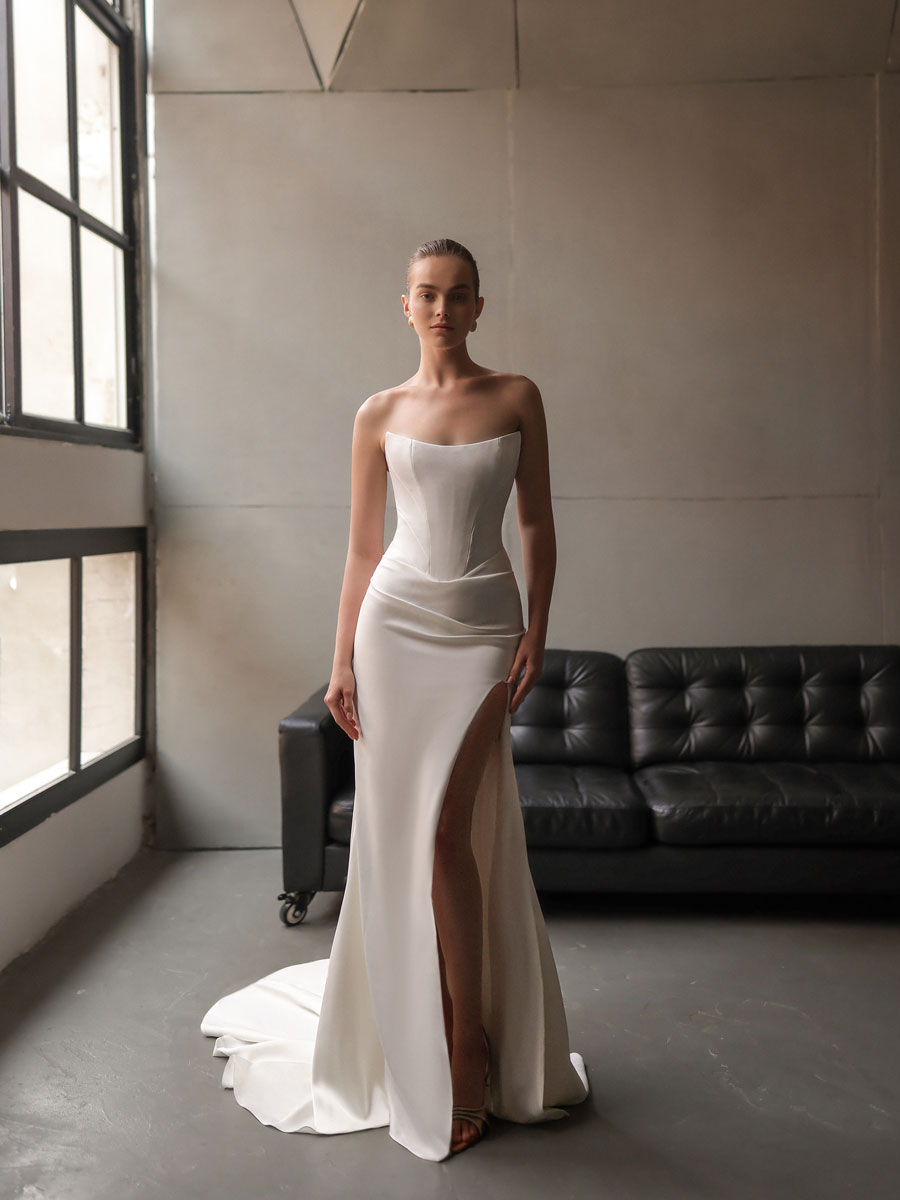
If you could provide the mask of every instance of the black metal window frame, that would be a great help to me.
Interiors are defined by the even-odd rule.
[[[143,450],[139,300],[136,196],[138,183],[134,32],[126,20],[107,0],[65,0],[70,190],[68,197],[16,164],[12,0],[0,0],[0,203],[2,210],[3,337],[0,394],[0,434],[34,437]],[[75,419],[59,419],[22,411],[19,303],[18,194],[22,189],[70,218],[75,402]],[[122,197],[122,232],[79,207],[76,75],[74,56],[74,23],[76,6],[118,46]],[[121,429],[85,424],[82,356],[81,279],[80,231],[83,226],[124,251],[124,326],[126,353],[126,427]]]
[[[146,755],[147,623],[144,616],[147,592],[147,527],[135,527],[0,531],[0,564],[70,559],[69,765],[68,774],[27,796],[0,814],[0,846],[5,845],[90,792]],[[83,766],[81,762],[82,636],[82,560],[84,556],[127,552],[136,551],[135,606],[135,736]]]

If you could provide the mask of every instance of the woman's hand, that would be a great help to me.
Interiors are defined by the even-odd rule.
[[[540,677],[543,667],[544,640],[536,632],[526,631],[521,637],[512,667],[507,678],[507,682],[514,684],[524,670],[522,677],[514,691],[509,708],[510,713],[515,712]]]
[[[356,681],[351,667],[334,669],[324,700],[339,727],[352,739],[356,740],[360,735],[356,702]]]

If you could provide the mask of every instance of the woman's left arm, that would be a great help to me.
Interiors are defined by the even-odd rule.
[[[543,668],[543,659],[557,559],[555,529],[552,510],[546,421],[540,391],[532,381],[522,376],[520,456],[516,477],[517,508],[527,592],[528,619],[526,632],[521,637],[507,682],[514,683],[519,680],[510,703],[510,712],[514,712],[539,679]]]

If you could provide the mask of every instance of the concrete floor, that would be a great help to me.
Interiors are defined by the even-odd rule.
[[[146,850],[0,975],[0,1194],[4,1199],[99,1200],[278,1197],[346,1200],[350,1197],[594,1200],[831,1199],[895,1200],[900,1193],[900,1065],[897,1000],[900,990],[900,907],[897,900],[541,896],[569,1014],[571,1046],[585,1057],[593,1095],[563,1120],[526,1127],[496,1121],[483,1144],[438,1164],[418,1160],[381,1129],[331,1137],[283,1133],[258,1123],[220,1084],[225,1060],[212,1057],[213,1039],[199,1034],[201,1015],[220,996],[287,963],[328,956],[341,897],[333,892],[315,897],[305,923],[289,930],[278,920],[279,851],[170,852]]]

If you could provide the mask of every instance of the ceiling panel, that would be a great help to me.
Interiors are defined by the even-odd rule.
[[[150,56],[150,91],[157,92],[322,90],[290,0],[211,0],[154,0],[153,39]]]
[[[330,83],[332,90],[397,90],[505,89],[515,87],[515,10],[512,0],[455,0],[445,3],[424,3],[420,0],[362,0]]]
[[[869,73],[885,68],[895,0],[677,0],[555,0],[518,0],[519,79],[522,87],[587,87],[620,83],[651,83],[780,78]]]

